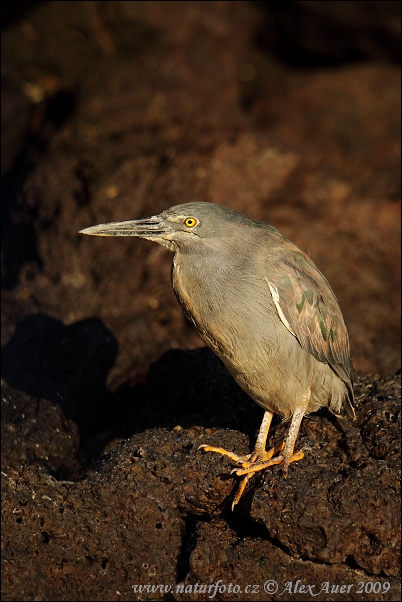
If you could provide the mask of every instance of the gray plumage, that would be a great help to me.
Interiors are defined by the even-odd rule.
[[[189,203],[176,206],[150,218],[95,226],[82,231],[87,234],[110,236],[137,236],[157,242],[174,252],[172,278],[174,291],[185,313],[195,326],[201,337],[223,361],[237,382],[266,412],[278,414],[288,421],[299,407],[298,425],[294,424],[295,440],[302,415],[326,406],[337,416],[354,418],[353,399],[353,380],[348,335],[338,303],[330,285],[308,256],[272,226],[249,218],[229,208],[211,203]],[[285,474],[293,452],[294,440],[292,449],[285,450],[281,461]],[[262,467],[263,458],[260,448],[256,464]],[[219,448],[207,448],[216,451],[237,457]],[[238,458],[242,466],[249,463],[243,458]]]

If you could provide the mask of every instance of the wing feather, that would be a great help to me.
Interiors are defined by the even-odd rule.
[[[280,253],[276,255],[274,264],[270,266],[269,277],[265,277],[280,318],[286,327],[298,340],[301,346],[321,362],[329,364],[334,371],[345,383],[351,392],[353,384],[353,378],[348,335],[338,302],[328,282],[308,256],[298,249],[282,248]]]

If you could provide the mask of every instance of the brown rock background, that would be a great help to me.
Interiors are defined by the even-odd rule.
[[[55,2],[51,3],[15,3],[4,10],[2,37],[2,185],[3,567],[4,599],[207,599],[185,586],[217,582],[238,584],[243,591],[218,592],[216,599],[284,599],[262,589],[268,579],[316,584],[354,584],[351,592],[322,592],[317,599],[373,599],[369,587],[357,594],[358,582],[379,584],[381,599],[398,599],[398,459],[400,336],[400,133],[399,2],[299,2],[277,3],[217,2]],[[252,444],[262,412],[237,388],[217,359],[206,349],[181,312],[170,286],[171,254],[147,241],[79,237],[79,229],[101,222],[147,216],[175,204],[195,200],[221,203],[273,224],[311,255],[336,291],[350,334],[353,359],[357,377],[358,424],[346,425],[323,411],[305,420],[298,444],[307,454],[285,483],[275,470],[254,481],[236,512],[229,512],[226,501],[233,488],[229,461],[195,452],[199,444],[210,441],[238,450]],[[133,592],[132,584],[184,584],[183,592]],[[246,583],[259,584],[259,593],[245,595]],[[288,599],[312,599],[310,594],[289,592]],[[287,432],[277,420],[275,440]]]

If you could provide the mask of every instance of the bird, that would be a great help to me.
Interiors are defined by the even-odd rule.
[[[239,455],[230,450],[203,444],[199,449],[228,456],[235,466],[231,472],[240,477],[232,503],[232,510],[239,501],[250,478],[256,473],[271,466],[281,464],[283,477],[287,476],[290,464],[303,458],[305,452],[294,450],[301,423],[304,416],[325,406],[337,417],[355,420],[352,366],[348,334],[338,301],[327,280],[306,253],[299,248],[270,224],[246,216],[226,206],[207,202],[191,202],[174,206],[157,215],[146,218],[101,224],[81,230],[83,234],[99,236],[135,236],[158,243],[174,253],[171,274],[174,292],[185,314],[194,325],[201,338],[220,358],[238,385],[265,410],[254,449],[250,454]],[[274,414],[278,414],[286,422],[290,422],[286,440],[266,451],[267,438]]]

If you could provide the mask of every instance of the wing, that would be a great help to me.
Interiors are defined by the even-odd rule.
[[[344,381],[352,394],[353,378],[348,335],[338,302],[328,282],[307,255],[297,249],[282,248],[279,256],[270,267],[270,274],[266,277],[276,308],[281,319],[287,328],[298,340],[301,346],[321,362],[328,363],[337,375]]]

